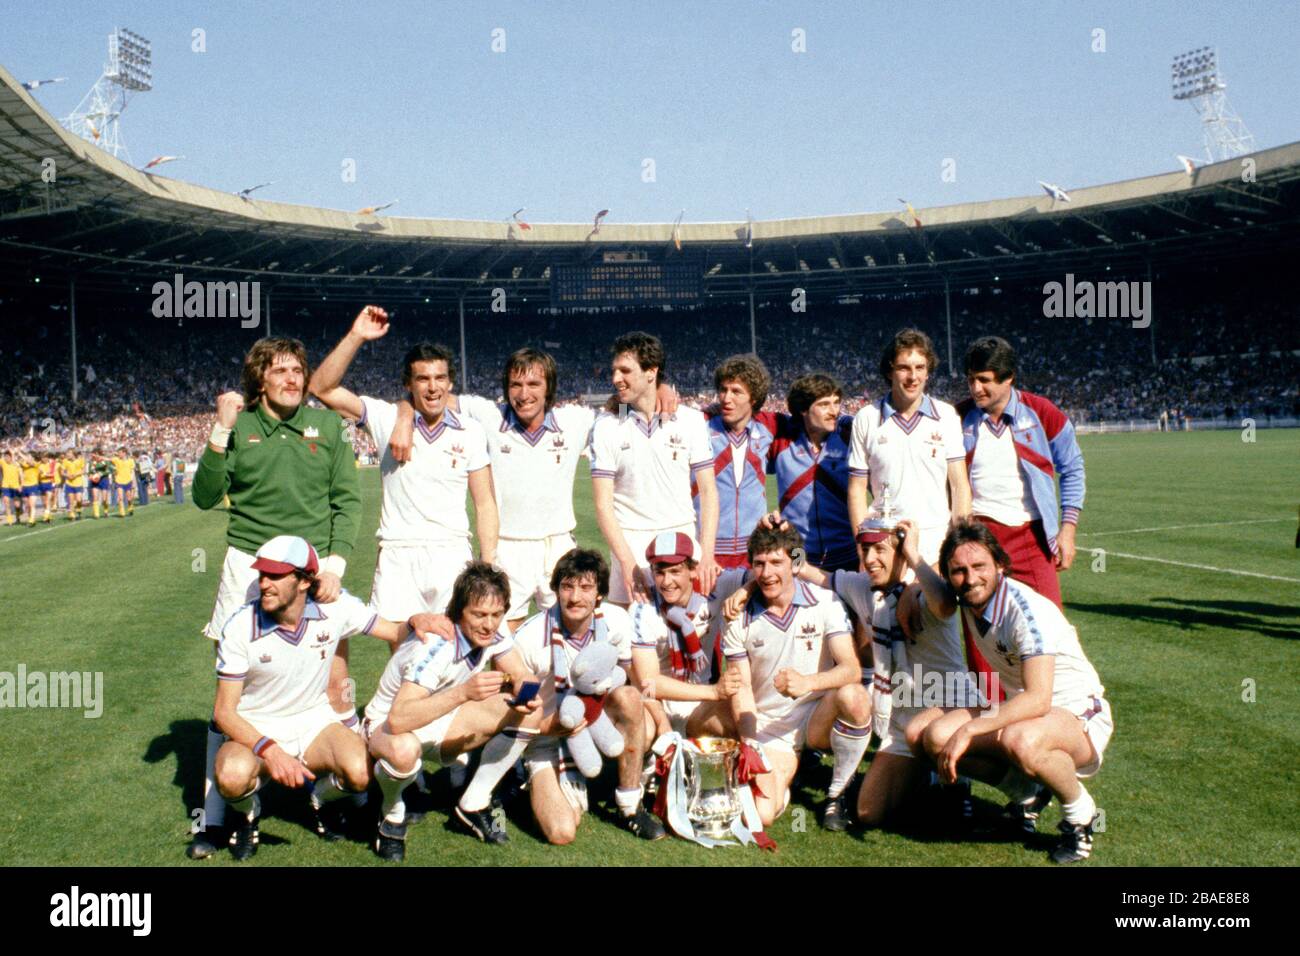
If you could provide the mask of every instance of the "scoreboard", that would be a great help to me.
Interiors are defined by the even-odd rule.
[[[552,265],[550,287],[551,306],[556,308],[618,306],[686,305],[697,304],[701,298],[702,262],[678,258],[665,262],[653,262],[634,254],[607,253],[602,262],[576,265]]]

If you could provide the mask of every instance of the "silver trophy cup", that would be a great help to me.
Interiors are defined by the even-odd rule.
[[[730,835],[733,822],[742,813],[737,791],[737,767],[740,750],[738,742],[727,738],[701,737],[696,740],[698,752],[692,748],[684,748],[687,795],[687,816],[696,834],[714,839],[724,839]]]

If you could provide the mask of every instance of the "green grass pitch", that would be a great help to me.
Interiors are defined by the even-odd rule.
[[[1263,431],[1249,444],[1237,432],[1084,436],[1089,487],[1075,567],[1062,579],[1067,611],[1107,688],[1117,727],[1102,771],[1090,787],[1107,817],[1090,865],[1294,864],[1300,850],[1295,823],[1300,806],[1300,552],[1294,548],[1300,431]],[[4,613],[0,671],[83,671],[103,673],[103,715],[94,720],[68,709],[0,709],[0,862],[10,864],[227,866],[227,853],[201,864],[184,861],[192,808],[200,803],[205,727],[214,691],[211,644],[198,633],[209,615],[224,553],[225,514],[154,502],[131,518],[0,529],[0,589]],[[826,834],[815,823],[828,771],[796,789],[793,809],[772,827],[778,854],[735,848],[710,851],[676,840],[644,845],[598,812],[586,818],[573,845],[556,849],[541,843],[519,813],[511,814],[509,847],[489,848],[447,830],[440,810],[411,831],[407,865],[527,864],[850,865],[1046,865],[1044,852],[998,839],[964,843],[934,832]],[[377,861],[362,843],[325,844],[306,829],[302,796],[268,789],[260,852],[252,865],[369,865]],[[368,596],[378,512],[378,473],[362,471],[365,519],[345,584],[356,595]],[[380,642],[357,638],[351,659],[363,705],[387,657]],[[578,484],[578,541],[600,547],[584,464]],[[1045,837],[1060,818],[1055,804],[1039,824]],[[977,785],[981,811],[992,809],[995,792]]]

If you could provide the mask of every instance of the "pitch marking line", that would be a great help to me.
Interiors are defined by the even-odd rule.
[[[1213,522],[1142,528],[1118,531],[1092,532],[1078,532],[1077,537],[1129,534],[1208,527],[1242,525],[1291,521],[1291,517],[1281,518],[1274,518],[1252,519],[1232,521]]]
[[[96,522],[103,519],[96,519],[92,518],[81,518],[74,522],[64,522],[56,524],[54,526],[10,536],[0,537],[0,544],[2,544],[22,539],[28,537],[63,529],[75,527],[87,522]],[[109,518],[117,517],[111,515]]]
[[[1093,549],[1085,548],[1079,550],[1090,551],[1094,554],[1099,552],[1103,553],[1108,557],[1117,557],[1145,561],[1222,573],[1300,584],[1300,578],[1292,578],[1234,569],[1227,569],[1200,564],[1116,552],[1104,549]]]

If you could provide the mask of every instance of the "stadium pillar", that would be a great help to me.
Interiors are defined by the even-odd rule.
[[[461,368],[460,373],[462,382],[468,382],[468,373],[465,328],[464,303],[464,296],[462,293],[458,298],[461,363]]]
[[[749,312],[751,340],[751,352],[757,355],[756,338],[755,309],[753,289],[749,291]]]
[[[1154,317],[1155,313],[1151,306],[1151,294],[1150,290],[1153,289],[1153,268],[1151,262],[1148,260],[1147,279],[1147,306],[1149,314],[1149,338],[1152,362],[1154,368],[1158,364],[1155,341],[1155,328]]]
[[[71,355],[71,397],[74,404],[78,399],[79,387],[78,383],[76,341],[76,310],[75,277],[70,282],[70,333]]]
[[[944,275],[946,320],[947,344],[947,356],[949,375],[955,374],[953,362],[953,350],[951,320],[950,282],[948,277]]]

